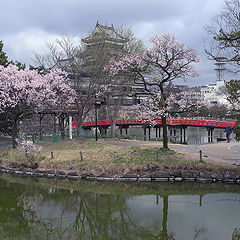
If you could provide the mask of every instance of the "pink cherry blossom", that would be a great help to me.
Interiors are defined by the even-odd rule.
[[[144,99],[139,107],[138,111],[143,118],[151,119],[162,118],[163,128],[163,137],[164,135],[163,147],[168,148],[167,143],[167,133],[166,118],[170,113],[172,103],[177,102],[180,110],[187,105],[192,107],[193,102],[197,106],[200,102],[187,99],[191,94],[179,99],[179,97],[171,95],[171,93],[164,90],[167,84],[176,79],[182,79],[186,80],[190,77],[195,77],[199,75],[194,66],[199,60],[195,50],[178,41],[174,35],[167,33],[160,35],[153,35],[149,40],[151,45],[141,57],[136,54],[127,54],[119,58],[112,58],[105,67],[105,70],[111,75],[121,75],[125,74],[134,78],[134,80],[138,80],[143,83],[146,91],[150,94],[148,98]]]
[[[45,75],[38,74],[37,71],[25,69],[26,70],[19,70],[15,65],[10,65],[5,68],[0,65],[0,113],[5,118],[4,123],[9,123],[12,127],[13,146],[16,146],[16,140],[18,133],[18,123],[23,119],[32,115],[32,114],[46,110],[57,110],[66,111],[76,99],[76,93],[67,83],[67,74],[60,70],[55,70]]]

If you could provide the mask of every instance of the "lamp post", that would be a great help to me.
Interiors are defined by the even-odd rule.
[[[98,115],[98,109],[100,108],[101,102],[100,100],[96,99],[96,94],[95,96],[95,104],[94,102],[95,108],[95,140],[98,141],[97,127]]]

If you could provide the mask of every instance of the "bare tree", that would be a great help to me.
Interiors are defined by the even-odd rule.
[[[225,60],[233,66],[235,72],[239,72],[240,57],[239,52],[240,54],[240,0],[225,0],[222,10],[218,15],[214,16],[210,24],[206,28],[207,32],[209,33],[213,40],[209,46],[205,50],[211,60],[212,59],[216,60],[220,57],[224,56]]]
[[[132,100],[136,93],[134,89],[134,79],[132,74],[119,74],[116,76],[114,76],[108,72],[108,66],[111,61],[105,62],[104,70],[105,74],[105,78],[103,79],[102,86],[101,90],[104,95],[106,104],[106,110],[107,116],[110,121],[111,129],[110,136],[115,138],[116,134],[116,120],[120,117],[120,113],[123,108],[127,108],[128,107],[123,105],[131,104]],[[123,26],[118,26],[111,34],[116,34],[125,40],[124,44],[121,49],[117,54],[111,54],[107,55],[110,56],[107,60],[113,59],[113,56],[116,60],[126,54],[135,54],[142,55],[144,52],[144,46],[143,41],[136,38],[133,33],[131,29]]]
[[[122,26],[115,28],[112,26],[104,26],[97,23],[94,29],[90,32],[89,36],[82,38],[80,43],[76,38],[69,36],[64,36],[57,39],[52,43],[47,44],[48,54],[44,55],[35,54],[35,61],[37,64],[46,68],[61,68],[69,73],[70,83],[77,92],[78,94],[78,98],[75,103],[75,107],[77,110],[77,131],[79,138],[81,135],[81,127],[89,112],[93,107],[95,99],[96,93],[99,92],[99,87],[107,84],[112,86],[112,90],[111,94],[106,94],[104,98],[106,105],[106,114],[111,121],[112,130],[111,135],[115,136],[115,120],[119,115],[119,111],[122,107],[124,96],[129,96],[130,84],[129,78],[115,78],[110,78],[106,71],[104,69],[107,62],[113,57],[119,57],[126,53],[143,51],[143,42],[135,38],[131,29]]]
[[[236,74],[235,79],[228,82],[226,82],[224,92],[229,102],[232,106],[232,109],[239,112],[240,100],[239,94],[240,90],[240,82],[239,77],[240,67],[240,0],[225,0],[222,11],[212,19],[212,22],[206,28],[209,34],[213,37],[213,41],[209,47],[205,49],[210,59],[218,60],[224,56],[224,60],[232,66],[231,71]]]

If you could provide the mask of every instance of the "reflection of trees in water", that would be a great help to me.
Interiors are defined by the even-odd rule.
[[[199,239],[200,235],[206,231],[208,230],[203,226],[199,228],[196,227],[194,230],[194,240],[195,240]]]
[[[162,196],[163,200],[163,214],[162,223],[162,227],[159,233],[157,234],[155,239],[164,240],[175,240],[174,235],[174,233],[168,233],[167,227],[168,213],[168,195],[164,195],[166,196]],[[156,198],[156,202],[158,205],[159,200],[157,194]]]
[[[143,226],[131,215],[131,211],[127,206],[128,195],[108,194],[105,195],[97,193],[82,191],[71,191],[54,188],[42,188],[38,186],[28,184],[24,185],[16,184],[7,186],[8,183],[0,180],[0,185],[1,189],[0,196],[0,239],[50,239],[57,239],[61,240],[70,239],[141,239],[175,240],[174,233],[169,232],[167,228],[169,202],[168,204],[169,195],[165,193],[159,200],[157,194],[157,203],[163,201],[162,215],[162,221],[156,221],[147,226]],[[194,239],[199,239],[206,229],[196,228],[194,234]],[[238,230],[234,230],[233,240],[238,240],[239,234]],[[201,207],[203,195],[200,195],[199,204]]]
[[[26,217],[28,214],[32,214],[29,209],[25,210],[23,204],[24,203],[18,201],[18,197],[22,194],[22,189],[20,188],[11,188],[11,184],[7,183],[9,182],[4,182],[0,180],[1,185],[0,202],[0,239],[21,239],[22,235],[27,236],[30,234],[30,231]]]
[[[126,204],[127,196],[110,194],[106,195],[85,192],[83,191],[70,193],[70,191],[53,189],[39,189],[41,188],[18,185],[17,187],[11,188],[3,188],[0,198],[0,222],[2,226],[1,232],[3,232],[5,237],[11,239],[77,239],[148,239],[171,240],[175,239],[173,233],[168,233],[167,227],[168,213],[168,195],[162,196],[163,204],[163,212],[162,222],[156,222],[149,226],[144,227],[137,224],[137,220],[132,218]],[[50,216],[43,213],[43,209],[53,212]]]
[[[35,187],[31,187],[20,185],[12,187],[1,187],[0,202],[0,239],[79,239],[156,239],[156,234],[152,234],[161,226],[151,226],[145,227],[137,225],[136,220],[131,217],[126,204],[127,196],[121,195],[105,195],[83,192],[74,192],[71,194],[67,191],[61,190],[57,190],[53,193],[49,194],[48,190]]]

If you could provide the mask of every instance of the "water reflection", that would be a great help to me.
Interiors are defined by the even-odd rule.
[[[178,239],[229,239],[237,233],[239,227],[240,205],[240,191],[236,186],[204,185],[172,184],[110,184],[82,182],[73,182],[64,181],[15,178],[0,176],[0,239],[163,239],[173,240]]]

